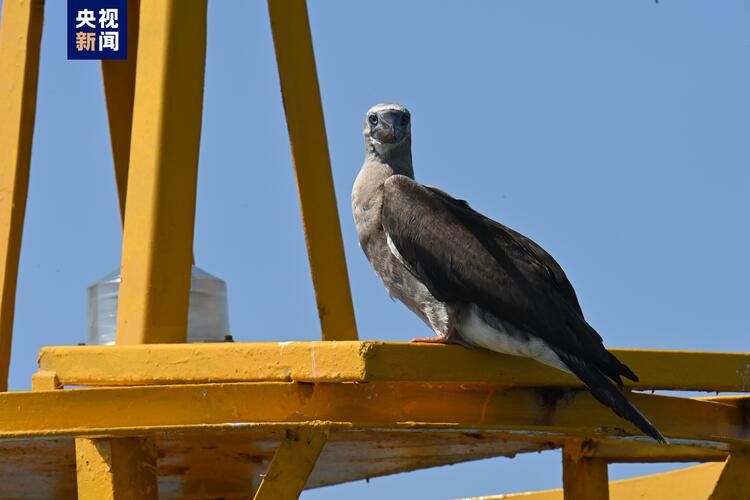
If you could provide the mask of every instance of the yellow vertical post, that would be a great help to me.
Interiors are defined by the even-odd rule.
[[[315,427],[303,427],[295,430],[287,430],[286,435],[276,452],[253,500],[282,500],[298,498],[328,438],[329,430]]]
[[[40,45],[42,29],[44,4],[42,0],[4,0],[0,28],[0,391],[7,390],[13,326],[17,277],[27,193],[36,103]]]
[[[750,451],[736,451],[731,453],[727,459],[717,482],[709,500],[719,500],[750,499]]]
[[[602,459],[582,457],[578,449],[572,446],[572,450],[565,447],[563,451],[563,488],[565,500],[609,500],[608,463]]]
[[[157,2],[143,2],[141,6],[135,95],[123,240],[122,263],[116,343],[123,344],[184,342],[186,338],[193,235],[206,47],[206,0],[164,0]]]
[[[127,50],[128,58],[124,60],[103,60],[101,64],[108,117],[111,143],[121,218],[124,221],[132,125],[137,55],[140,6],[140,0],[128,0],[127,4],[128,20],[128,45]]]
[[[297,181],[308,252],[322,332],[323,340],[357,340],[357,334],[336,201],[308,16],[305,0],[269,0],[269,12],[278,66],[281,88]]]
[[[152,443],[146,438],[127,437],[129,438],[77,438],[75,442],[78,498],[82,500],[156,500],[158,496],[158,489],[156,469],[156,450]]]

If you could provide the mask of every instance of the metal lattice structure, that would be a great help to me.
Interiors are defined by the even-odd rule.
[[[750,495],[750,399],[744,396],[692,398],[635,393],[629,395],[673,444],[657,445],[594,400],[573,377],[529,360],[458,347],[358,341],[343,250],[305,0],[269,0],[269,10],[323,341],[283,343],[185,344],[205,63],[206,0],[129,0],[129,60],[103,62],[102,67],[118,191],[124,229],[117,346],[43,347],[30,392],[0,393],[0,498],[154,499],[158,498],[295,499],[303,489],[482,458],[563,448],[563,490],[525,494],[527,499],[746,498]],[[28,181],[44,5],[41,0],[4,0],[0,32],[0,251],[0,389],[6,391],[17,271]],[[642,377],[630,390],[749,391],[750,354],[618,350],[614,353]],[[631,462],[715,462],[664,474],[608,483],[608,463]]]

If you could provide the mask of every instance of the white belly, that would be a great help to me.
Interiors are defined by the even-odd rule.
[[[494,317],[490,325],[484,318],[487,313],[482,313],[477,306],[471,305],[461,317],[458,330],[463,338],[473,345],[500,353],[532,358],[537,361],[564,371],[571,373],[556,354],[544,340],[521,332],[514,334],[510,332],[516,327]]]

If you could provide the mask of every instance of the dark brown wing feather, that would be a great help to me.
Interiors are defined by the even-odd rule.
[[[583,315],[576,293],[560,265],[554,259],[554,258],[535,242],[527,237],[500,223],[488,218],[480,213],[473,210],[465,200],[458,199],[454,198],[439,188],[432,186],[423,186],[440,197],[446,202],[454,205],[455,209],[465,212],[468,217],[473,217],[482,219],[484,223],[491,227],[496,231],[504,231],[508,233],[522,246],[529,252],[532,257],[537,260],[540,265],[544,267],[568,302],[573,306],[582,317]]]

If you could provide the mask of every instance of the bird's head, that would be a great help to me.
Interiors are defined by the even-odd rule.
[[[398,150],[405,149],[410,151],[411,126],[410,113],[403,105],[392,103],[387,103],[376,105],[369,109],[365,117],[364,130],[364,135],[368,152],[385,159]]]

